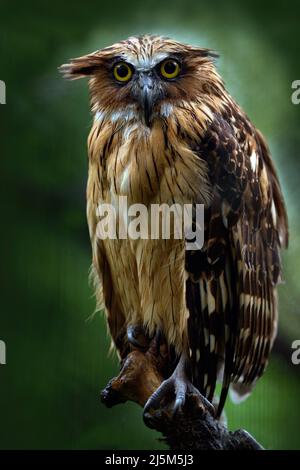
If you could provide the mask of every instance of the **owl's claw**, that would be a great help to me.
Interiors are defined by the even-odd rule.
[[[179,362],[175,370],[171,376],[163,382],[160,386],[152,395],[148,400],[145,405],[143,414],[144,420],[148,426],[152,427],[151,423],[157,412],[165,411],[174,416],[179,412],[181,412],[186,402],[187,396],[193,396],[193,398],[197,400],[198,406],[204,408],[213,415],[215,414],[215,410],[213,406],[199,391],[190,381],[187,376],[186,369],[186,363],[183,357]]]

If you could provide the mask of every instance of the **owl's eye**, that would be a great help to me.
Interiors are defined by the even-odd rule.
[[[132,70],[130,66],[125,62],[122,62],[118,63],[114,66],[113,73],[116,80],[120,82],[127,82],[131,79],[132,75]]]
[[[167,59],[161,64],[160,69],[160,73],[162,77],[168,79],[172,79],[176,78],[179,74],[181,70],[180,64],[175,60],[173,59]]]

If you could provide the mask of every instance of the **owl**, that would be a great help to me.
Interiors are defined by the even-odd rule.
[[[211,402],[215,399],[217,381],[222,384],[216,414],[220,417],[229,389],[234,399],[241,400],[247,396],[265,369],[277,330],[277,302],[276,287],[281,278],[280,250],[288,243],[287,215],[279,182],[265,139],[230,95],[215,67],[216,54],[211,50],[187,45],[161,36],[145,35],[127,39],[111,46],[72,60],[60,68],[68,79],[89,78],[93,123],[88,140],[87,218],[92,249],[92,270],[98,306],[104,308],[113,344],[122,361],[133,347],[143,347],[136,332],[141,327],[149,339],[154,337],[168,345],[172,359],[170,373],[146,404],[146,409],[158,405],[172,389],[174,410],[181,409],[190,390]],[[118,203],[120,196],[126,196],[129,204],[142,203],[148,208],[153,204],[202,204],[204,208],[204,243],[200,249],[186,250],[185,239],[135,239],[121,236],[102,238],[97,235],[100,203],[114,206],[120,218],[125,217]]]

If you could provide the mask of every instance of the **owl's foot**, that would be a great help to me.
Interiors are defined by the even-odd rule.
[[[192,397],[202,409],[204,408],[213,415],[216,413],[213,406],[199,391],[190,381],[186,369],[187,362],[183,354],[172,375],[161,384],[148,400],[145,405],[143,414],[146,424],[151,427],[151,422],[156,412],[160,410],[163,410],[174,415],[182,410],[186,402],[187,396]]]

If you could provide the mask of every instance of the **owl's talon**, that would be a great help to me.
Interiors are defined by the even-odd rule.
[[[163,382],[148,400],[144,408],[144,412],[143,414],[145,423],[150,426],[154,418],[155,420],[155,414],[165,411],[174,416],[179,412],[181,412],[186,402],[187,395],[190,395],[194,397],[201,408],[206,409],[209,413],[213,415],[215,414],[215,410],[213,406],[198,390],[189,380],[187,376],[185,362],[184,358],[181,358],[175,370],[171,376]]]

